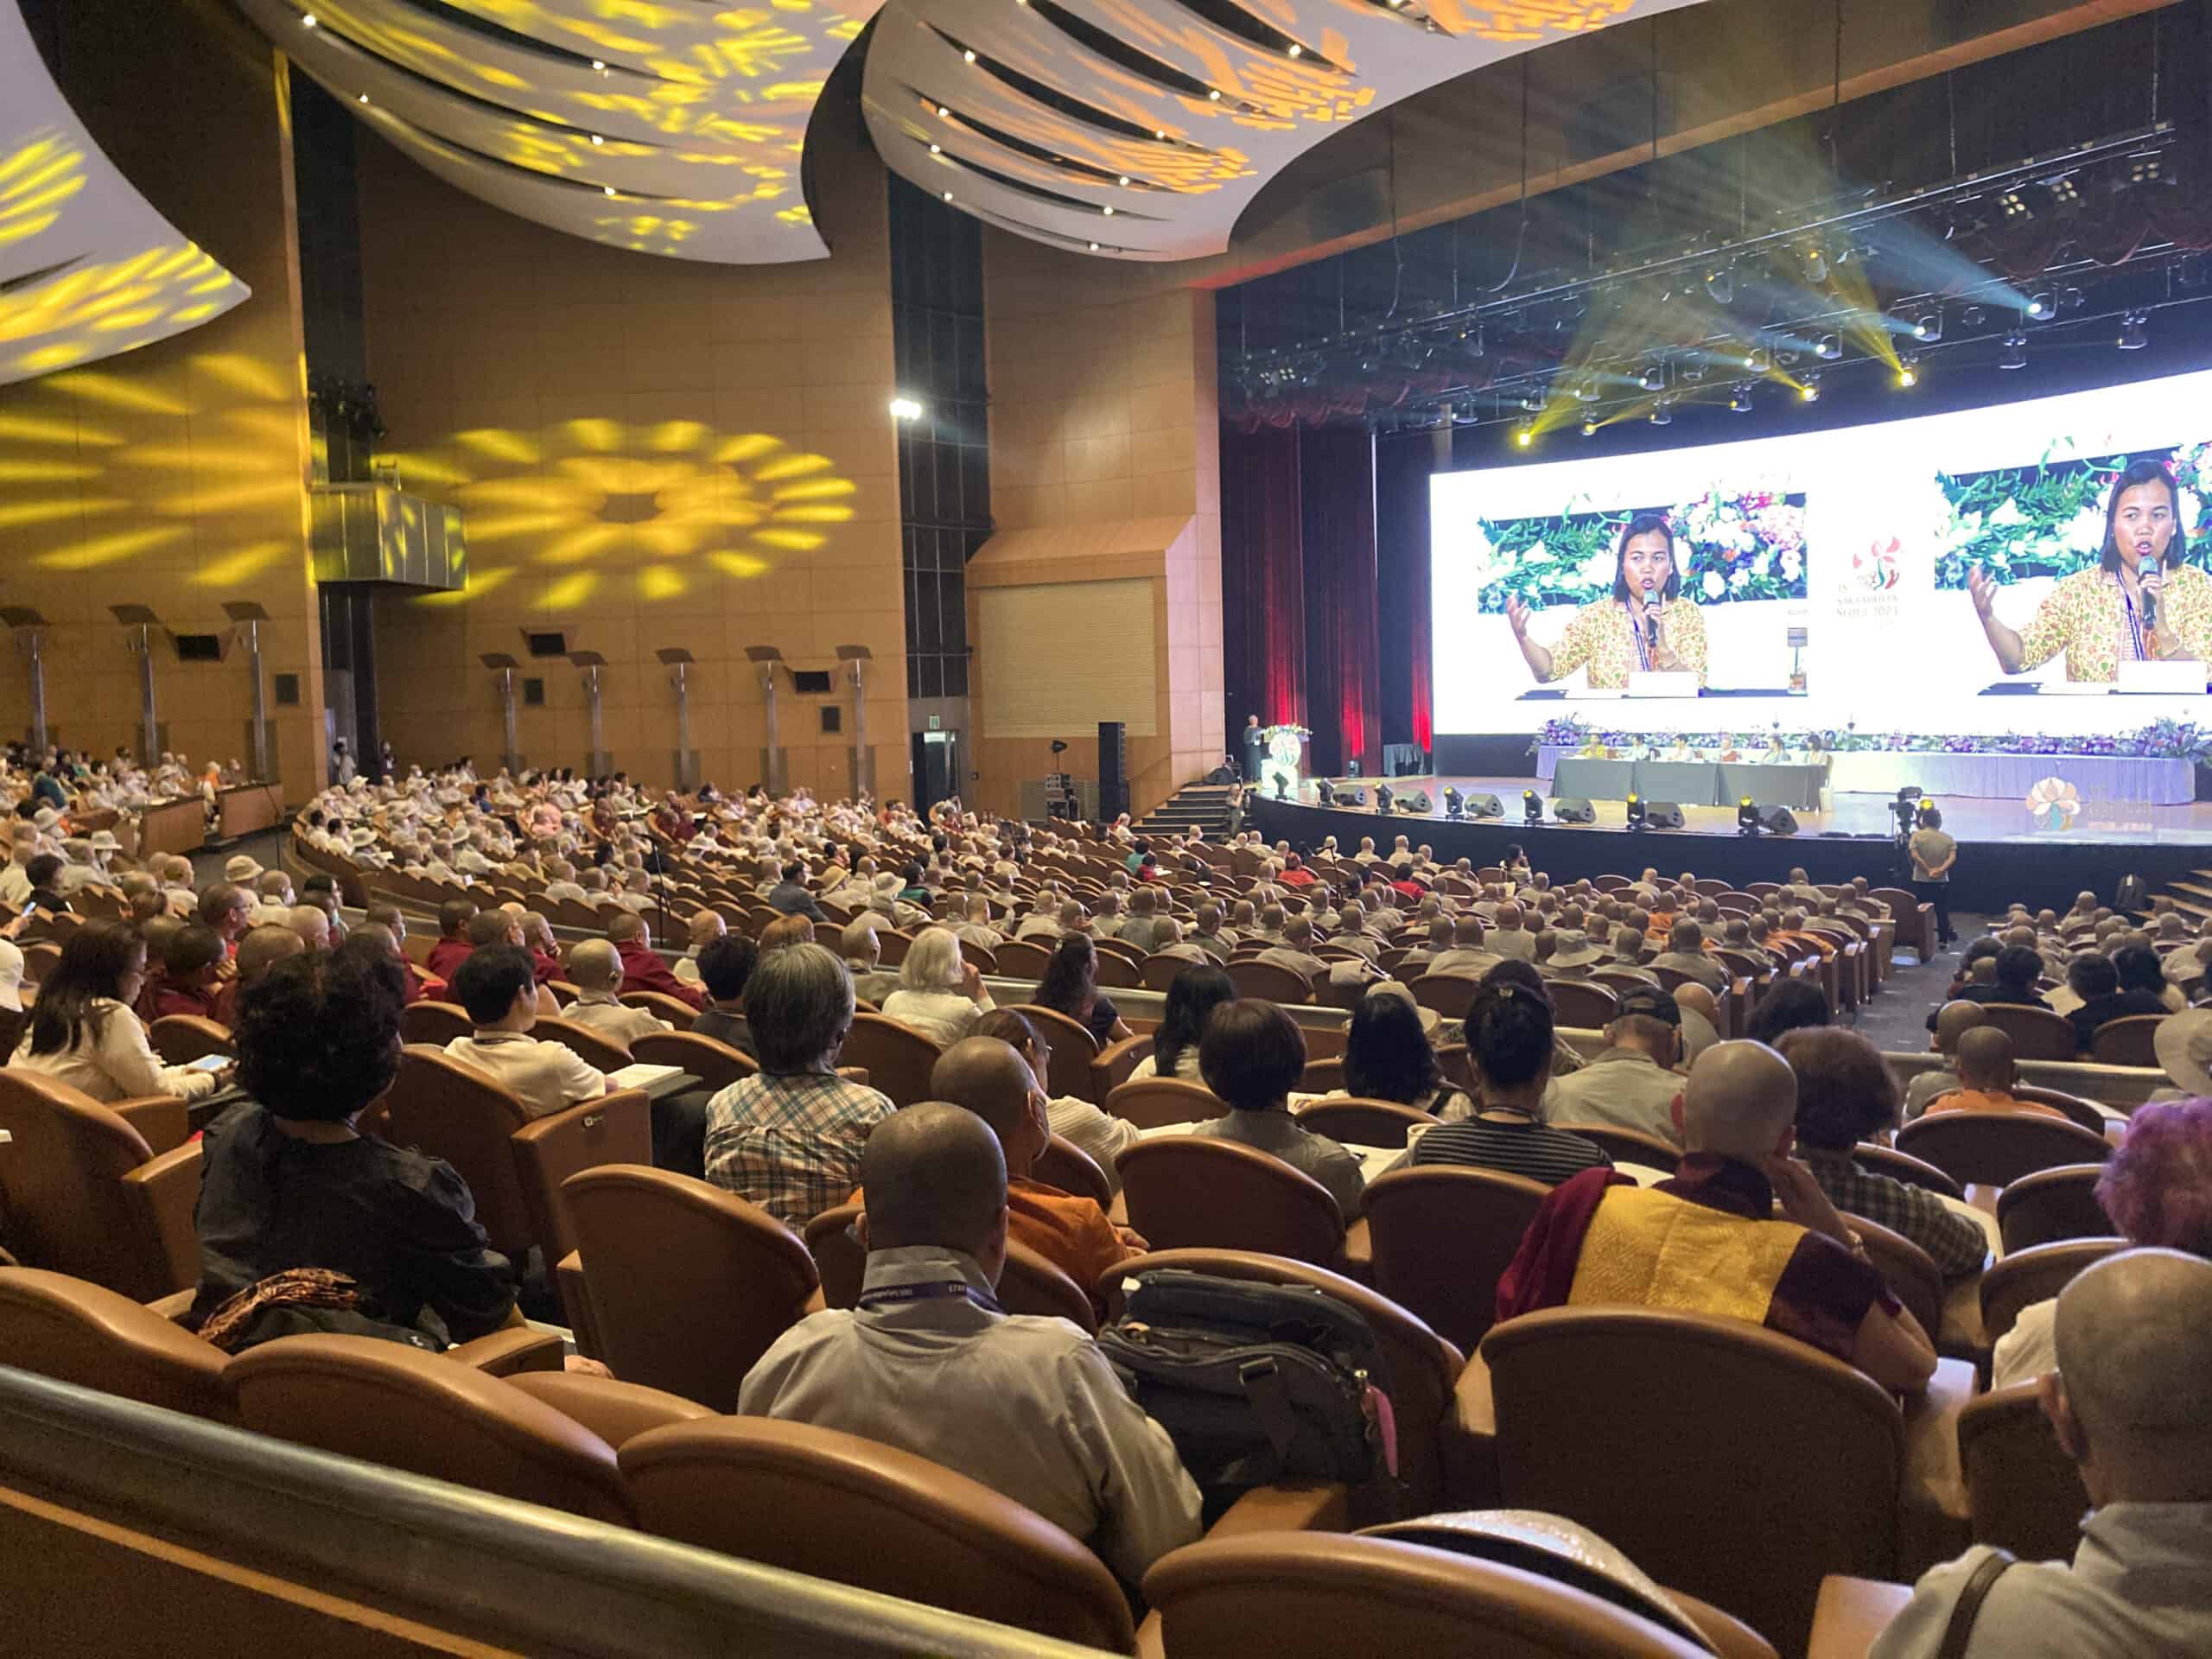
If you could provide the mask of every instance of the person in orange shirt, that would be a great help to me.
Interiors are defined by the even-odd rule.
[[[1834,957],[1838,949],[1835,941],[1806,931],[1808,918],[1802,909],[1793,909],[1783,913],[1780,937],[1789,939],[1802,940],[1813,944],[1821,953],[1824,960]]]
[[[1069,1193],[1032,1178],[1030,1170],[1050,1141],[1047,1098],[1018,1052],[999,1038],[969,1037],[950,1046],[931,1069],[930,1097],[960,1106],[984,1120],[1000,1140],[1007,1171],[1008,1236],[1067,1274],[1087,1294],[1103,1318],[1100,1282],[1112,1268],[1148,1249],[1139,1234],[1115,1225],[1093,1198]],[[865,1192],[855,1192],[853,1201],[865,1204]]]
[[[2016,1080],[2013,1042],[2003,1029],[1985,1025],[1966,1030],[1958,1039],[1955,1066],[1962,1088],[1938,1096],[1927,1107],[1926,1116],[1958,1112],[2039,1115],[2064,1120],[2067,1115],[2054,1107],[2020,1099],[2012,1092]]]

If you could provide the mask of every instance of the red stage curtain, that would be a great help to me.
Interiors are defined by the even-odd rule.
[[[1378,615],[1381,637],[1388,645],[1380,653],[1382,733],[1385,743],[1411,742],[1433,753],[1429,485],[1433,473],[1449,466],[1449,431],[1378,438],[1376,446],[1376,500]]]
[[[1308,762],[1316,775],[1341,775],[1356,759],[1370,776],[1381,771],[1380,692],[1378,679],[1375,442],[1364,427],[1303,429],[1298,437],[1305,588],[1306,678],[1313,731]]]
[[[1306,719],[1305,664],[1306,626],[1299,432],[1294,428],[1246,431],[1224,424],[1221,432],[1223,490],[1222,554],[1225,729],[1232,734],[1243,728],[1247,715],[1257,714],[1262,724],[1313,723]]]

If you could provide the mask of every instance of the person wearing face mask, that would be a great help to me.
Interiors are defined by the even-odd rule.
[[[1698,607],[1682,596],[1682,578],[1669,520],[1664,513],[1641,512],[1625,524],[1617,547],[1616,574],[1611,597],[1586,605],[1569,620],[1556,645],[1547,647],[1529,637],[1529,609],[1517,599],[1509,600],[1505,616],[1536,681],[1550,683],[1585,667],[1591,690],[1624,690],[1632,671],[1694,672],[1701,687],[1707,674],[1707,639]]]
[[[2179,521],[2179,491],[2164,462],[2145,460],[2132,464],[2114,480],[2107,504],[2107,536],[2099,567],[2063,578],[2056,584],[2024,628],[2016,631],[1994,614],[1998,582],[1977,564],[1968,576],[1969,592],[1997,661],[2007,675],[2037,668],[2063,651],[2069,683],[2113,683],[2123,661],[2212,659],[2212,578],[2184,563],[2188,534]]]

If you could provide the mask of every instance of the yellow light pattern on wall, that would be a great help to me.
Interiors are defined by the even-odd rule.
[[[859,487],[825,455],[796,449],[772,434],[720,432],[694,419],[637,425],[583,416],[527,434],[500,427],[459,431],[433,447],[394,455],[404,488],[462,506],[472,563],[468,594],[423,594],[412,602],[437,607],[519,581],[527,603],[547,610],[570,610],[623,588],[646,603],[678,598],[704,581],[757,576],[781,561],[817,554],[855,514]]]

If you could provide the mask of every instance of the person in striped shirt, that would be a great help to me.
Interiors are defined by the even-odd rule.
[[[1473,1116],[1425,1131],[1414,1145],[1414,1164],[1461,1164],[1491,1169],[1555,1185],[1587,1168],[1611,1166],[1609,1156],[1590,1140],[1551,1128],[1543,1122],[1542,1101],[1553,1071],[1554,1033],[1552,1010],[1544,998],[1526,985],[1507,978],[1492,978],[1477,994],[1465,1021],[1465,1036],[1479,1088],[1480,1103]]]

